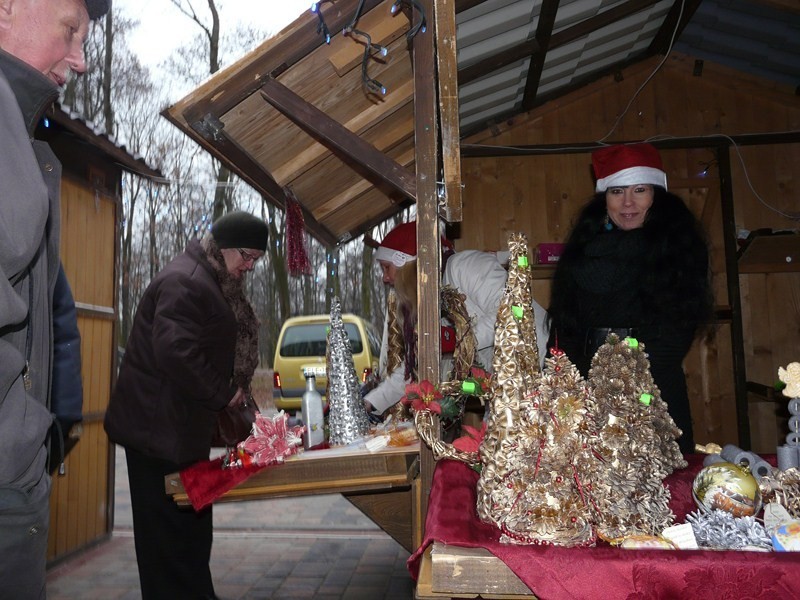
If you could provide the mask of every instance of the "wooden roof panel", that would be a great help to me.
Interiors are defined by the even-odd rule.
[[[371,186],[368,191],[347,203],[342,205],[340,209],[327,216],[325,222],[332,231],[338,232],[337,240],[346,241],[363,233],[384,221],[404,208],[410,205],[410,201],[398,196],[393,200],[376,188]],[[350,224],[358,223],[354,226]]]
[[[328,45],[320,48],[277,79],[298,95],[356,134],[363,134],[367,129],[383,122],[399,109],[412,106],[413,88],[411,69],[404,37],[394,41],[385,63],[373,72],[391,90],[384,98],[366,94],[361,85],[361,65],[341,75],[333,69]],[[298,135],[298,127],[257,94],[252,94],[223,116],[222,120],[229,135],[271,173],[279,184],[284,186],[314,167],[329,151],[307,134]],[[413,134],[413,121],[407,120],[407,135]],[[344,37],[345,42],[353,42]]]
[[[366,110],[357,115],[352,120],[342,123],[350,130],[361,135],[380,150],[384,150],[399,139],[413,135],[413,85],[409,80],[388,97],[385,103]],[[309,144],[293,155],[284,152],[281,156],[283,162],[272,169],[273,176],[279,181],[293,181],[322,160],[329,151],[321,144],[309,139]],[[399,123],[395,113],[400,113]],[[374,129],[367,134],[368,128]]]
[[[291,185],[298,199],[304,204],[317,220],[325,223],[345,203],[352,201],[368,190],[376,186],[375,180],[353,163],[348,163],[329,153],[313,170],[293,181]],[[414,165],[414,151],[413,136],[407,136],[385,149],[386,154],[403,166]],[[389,197],[391,189],[377,182],[377,188],[383,196]],[[324,189],[325,194],[319,193]]]
[[[333,36],[330,44],[324,44],[316,26],[318,17],[308,12],[276,36],[166,110],[164,115],[244,178],[269,200],[283,207],[285,200],[282,188],[289,184],[308,217],[311,233],[328,245],[364,229],[364,221],[396,212],[414,196],[414,173],[402,168],[414,163],[413,76],[408,40],[409,21],[405,14],[390,15],[393,0],[365,0],[357,28],[350,36],[340,33],[350,22],[360,0],[339,0],[321,5],[326,22]],[[367,32],[372,42],[388,48],[388,54],[367,61],[367,74],[388,89],[386,95],[370,94],[363,83],[362,65],[367,37],[358,32]]]

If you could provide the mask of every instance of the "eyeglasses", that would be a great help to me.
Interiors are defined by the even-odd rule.
[[[246,262],[250,262],[254,263],[259,260],[260,256],[253,255],[238,247],[238,251],[242,259]]]

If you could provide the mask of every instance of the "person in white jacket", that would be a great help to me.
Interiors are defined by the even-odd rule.
[[[454,252],[449,241],[443,239],[443,284],[455,288],[466,297],[465,305],[472,322],[472,330],[476,338],[477,360],[487,371],[491,371],[496,318],[508,275],[497,253],[472,250]],[[376,250],[375,257],[383,270],[383,283],[394,287],[398,300],[398,319],[410,319],[405,329],[410,330],[416,323],[416,223],[412,221],[398,226],[389,232]],[[392,371],[387,373],[388,341],[388,316],[384,323],[380,362],[381,383],[364,397],[368,412],[382,413],[398,402],[404,394],[414,365],[401,364]],[[548,337],[547,312],[534,300],[534,307],[539,355],[543,363]],[[443,340],[442,348],[445,353],[441,362],[441,373],[448,374],[452,366],[452,356],[446,353],[447,345]],[[415,359],[414,351],[406,353],[406,363]]]

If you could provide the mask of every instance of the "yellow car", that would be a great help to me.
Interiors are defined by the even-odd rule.
[[[326,364],[327,335],[330,322],[330,315],[323,314],[288,318],[283,325],[278,339],[273,366],[273,396],[276,408],[292,412],[300,410],[302,396],[305,390],[305,373],[310,372],[316,376],[317,389],[324,399],[327,384]],[[380,339],[372,325],[363,319],[353,314],[343,314],[342,318],[350,343],[356,373],[363,382],[372,371],[377,371],[380,352]]]

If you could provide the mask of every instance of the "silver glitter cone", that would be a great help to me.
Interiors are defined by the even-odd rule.
[[[360,393],[360,383],[355,370],[350,343],[342,321],[341,306],[338,297],[334,297],[331,306],[331,323],[328,335],[327,358],[327,375],[328,381],[327,396],[329,404],[329,444],[334,445],[345,445],[365,436],[369,430],[369,422],[364,402]]]

